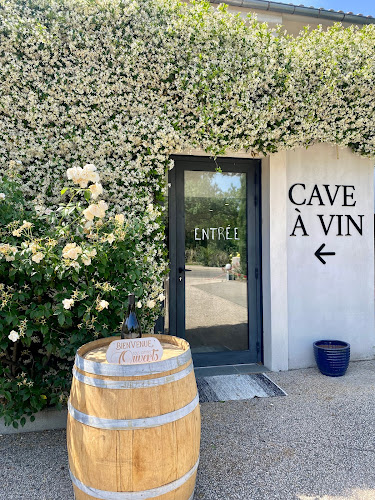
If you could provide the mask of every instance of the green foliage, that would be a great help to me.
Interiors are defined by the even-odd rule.
[[[0,245],[0,416],[4,417],[6,424],[24,425],[26,416],[30,416],[47,406],[60,406],[66,401],[70,386],[72,364],[77,347],[94,339],[118,334],[127,304],[128,293],[133,292],[144,307],[138,313],[144,330],[149,332],[160,312],[160,306],[147,307],[151,300],[159,304],[160,289],[155,286],[153,259],[138,243],[147,226],[146,221],[139,218],[125,224],[123,215],[106,217],[104,203],[91,204],[85,209],[85,200],[90,189],[69,189],[71,196],[70,202],[56,210],[41,214],[33,210],[22,209],[20,193],[17,183],[6,178],[0,184],[0,191],[6,195],[0,202],[0,241],[8,241]],[[21,217],[10,221],[12,212]],[[90,209],[98,215],[91,221]],[[96,212],[95,205],[103,209]]]

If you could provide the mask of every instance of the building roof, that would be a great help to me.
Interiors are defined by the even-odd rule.
[[[209,0],[213,3],[224,3],[231,6],[241,7],[250,9],[298,15],[311,17],[321,19],[325,19],[337,22],[344,22],[352,24],[375,24],[375,18],[371,16],[365,16],[361,14],[354,14],[351,12],[346,13],[342,11],[329,10],[322,8],[318,8],[301,5],[288,4],[265,0]]]

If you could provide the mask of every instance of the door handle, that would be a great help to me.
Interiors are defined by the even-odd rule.
[[[190,269],[186,269],[185,267],[183,268],[184,267],[179,267],[178,272],[180,273],[189,272],[193,271]]]

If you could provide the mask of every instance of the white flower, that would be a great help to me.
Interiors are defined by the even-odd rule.
[[[158,297],[159,302],[160,301],[164,301],[165,299],[165,295],[164,294],[160,294]]]
[[[87,256],[91,257],[95,257],[97,254],[97,252],[95,248],[90,249],[92,250],[86,250],[86,252],[85,252]]]
[[[12,330],[8,336],[8,337],[12,342],[16,342],[20,337],[18,333],[14,330]]]
[[[74,300],[72,299],[65,299],[61,302],[63,303],[63,307],[66,309],[71,309],[71,308],[74,304]]]
[[[90,192],[91,190],[92,198],[94,199],[98,198],[99,195],[103,193],[103,189],[101,184],[100,183],[96,183],[89,186]]]
[[[100,200],[98,204],[92,204],[87,208],[83,211],[84,216],[87,220],[91,221],[95,218],[94,217],[102,218],[105,216],[105,212],[108,208],[108,205],[102,200]]]
[[[63,249],[62,254],[64,258],[69,258],[75,260],[78,258],[78,255],[82,254],[82,248],[75,243],[71,243],[66,245]]]
[[[4,200],[6,196],[5,193],[0,193],[0,200]]]
[[[114,243],[112,242],[115,241],[115,237],[113,233],[111,233],[107,236],[107,240],[110,244]]]
[[[29,245],[29,249],[31,250],[33,254],[37,252],[37,250],[39,247],[38,243],[34,241],[32,241]]]
[[[17,248],[6,243],[7,244],[0,244],[0,254],[4,255],[5,259],[7,262],[14,261],[15,259],[14,255],[18,252]]]
[[[37,262],[35,263],[39,263],[44,257],[44,254],[42,252],[39,252],[35,253],[32,257],[32,261]]]
[[[91,258],[88,256],[84,254],[83,254],[81,258],[84,265],[86,265],[86,266],[91,264]]]
[[[91,164],[86,164],[83,169],[80,167],[73,167],[69,168],[66,172],[68,179],[72,180],[75,184],[78,184],[82,188],[86,188],[89,182],[97,183],[100,179],[99,175],[96,171],[95,165]]]
[[[23,223],[24,224],[20,227],[27,229],[31,228],[32,227],[32,223],[24,220]]]
[[[146,307],[153,308],[154,308],[156,304],[157,303],[153,300],[148,300],[146,305],[148,306]]]
[[[107,309],[109,304],[106,300],[100,300],[97,304],[96,308],[99,312],[103,310],[103,309]]]
[[[73,260],[72,260],[69,265],[69,266],[73,268],[77,271],[79,271],[81,267],[77,261]]]
[[[125,224],[124,223],[124,214],[116,214],[115,217],[115,221],[119,223],[121,225]]]
[[[138,308],[141,308],[142,306],[141,300],[140,302],[139,300],[136,304],[137,309]]]

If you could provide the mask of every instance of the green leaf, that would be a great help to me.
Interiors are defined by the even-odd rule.
[[[91,196],[91,192],[89,189],[85,190],[84,195],[84,196],[86,200],[86,201],[90,201]]]
[[[71,188],[67,187],[64,187],[61,191],[61,195],[63,195]]]
[[[42,334],[45,335],[48,333],[49,329],[48,325],[41,325],[40,329]]]
[[[63,326],[65,322],[65,318],[64,314],[60,313],[58,316],[58,323],[61,325],[59,326]]]
[[[11,401],[12,397],[10,392],[9,391],[5,391],[4,394],[5,398],[9,401]]]

